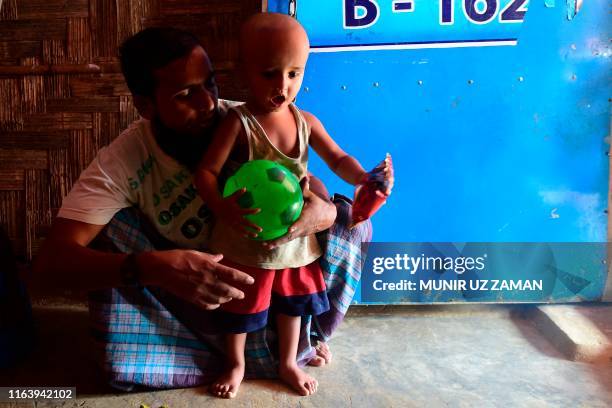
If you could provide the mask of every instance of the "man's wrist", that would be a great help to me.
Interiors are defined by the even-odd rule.
[[[140,276],[140,270],[137,257],[140,254],[136,253],[129,253],[124,259],[121,264],[119,273],[120,273],[121,282],[122,286],[133,287],[142,287]]]
[[[325,200],[326,206],[326,214],[327,216],[325,220],[320,227],[321,229],[318,231],[326,230],[330,228],[334,223],[336,219],[337,215],[337,209],[335,205],[332,201],[328,200]]]
[[[337,210],[334,204],[330,200],[324,199],[316,195],[314,195],[309,198],[309,202],[308,204],[312,213],[312,230],[315,232],[319,232],[327,229],[331,227],[335,221],[337,214]]]

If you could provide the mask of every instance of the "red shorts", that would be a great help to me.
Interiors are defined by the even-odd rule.
[[[323,274],[318,260],[302,267],[273,270],[240,265],[224,259],[221,263],[249,274],[255,279],[255,283],[251,285],[234,285],[245,293],[245,298],[240,300],[236,299],[221,305],[219,314],[219,323],[223,331],[230,333],[241,333],[255,331],[265,327],[271,302],[276,312],[292,316],[317,315],[329,310],[329,306]]]

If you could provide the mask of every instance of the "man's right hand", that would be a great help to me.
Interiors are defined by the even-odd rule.
[[[202,307],[207,310],[212,310],[233,299],[244,299],[244,293],[233,285],[253,284],[254,280],[250,275],[236,269],[225,266],[219,263],[223,256],[191,250],[175,250],[146,252],[137,255],[137,263],[140,270],[140,279],[143,285],[158,286],[183,299]]]
[[[85,223],[63,218],[56,218],[49,234],[33,263],[33,274],[48,291],[53,287],[63,290],[67,289],[88,291],[121,286],[120,269],[127,255],[96,250],[86,247],[101,230],[104,226]],[[234,285],[253,283],[253,279],[243,272],[218,264],[223,257],[193,250],[175,249],[176,250],[143,252],[136,256],[136,261],[140,274],[139,278],[142,284],[157,286],[206,309],[214,309],[234,298],[243,298],[245,294]]]

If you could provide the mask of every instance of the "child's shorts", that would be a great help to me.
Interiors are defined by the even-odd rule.
[[[249,274],[255,279],[255,283],[251,285],[231,284],[245,293],[245,299],[235,299],[220,306],[218,314],[219,325],[222,331],[229,333],[242,333],[256,331],[266,326],[271,300],[275,312],[292,316],[319,315],[329,310],[329,306],[323,274],[318,259],[307,266],[274,270],[253,267],[236,264],[224,259],[221,263]]]

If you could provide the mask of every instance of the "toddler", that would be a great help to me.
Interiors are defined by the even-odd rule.
[[[211,387],[211,392],[219,397],[230,398],[235,396],[243,378],[245,369],[244,348],[247,333],[261,329],[266,325],[269,305],[272,299],[276,313],[279,344],[279,377],[303,396],[313,394],[317,389],[317,381],[298,366],[296,361],[301,319],[305,315],[318,315],[329,309],[324,280],[318,261],[321,251],[314,235],[294,239],[273,249],[266,248],[261,242],[245,238],[255,236],[261,229],[244,218],[258,209],[243,209],[237,203],[244,190],[224,199],[220,194],[218,181],[221,172],[235,171],[240,164],[250,160],[265,159],[275,161],[285,166],[301,180],[306,179],[308,146],[312,147],[336,174],[352,185],[357,185],[368,179],[367,174],[357,160],[347,154],[335,143],[315,116],[296,107],[293,102],[301,86],[309,51],[309,42],[306,32],[295,19],[282,14],[262,13],[247,19],[241,30],[239,43],[240,51],[240,65],[248,90],[248,96],[245,104],[233,108],[219,125],[210,147],[201,162],[196,173],[196,183],[199,192],[217,219],[212,232],[210,250],[224,255],[223,263],[249,273],[255,280],[255,284],[241,288],[245,293],[245,298],[224,303],[219,311],[227,337],[226,343],[227,369]]]

